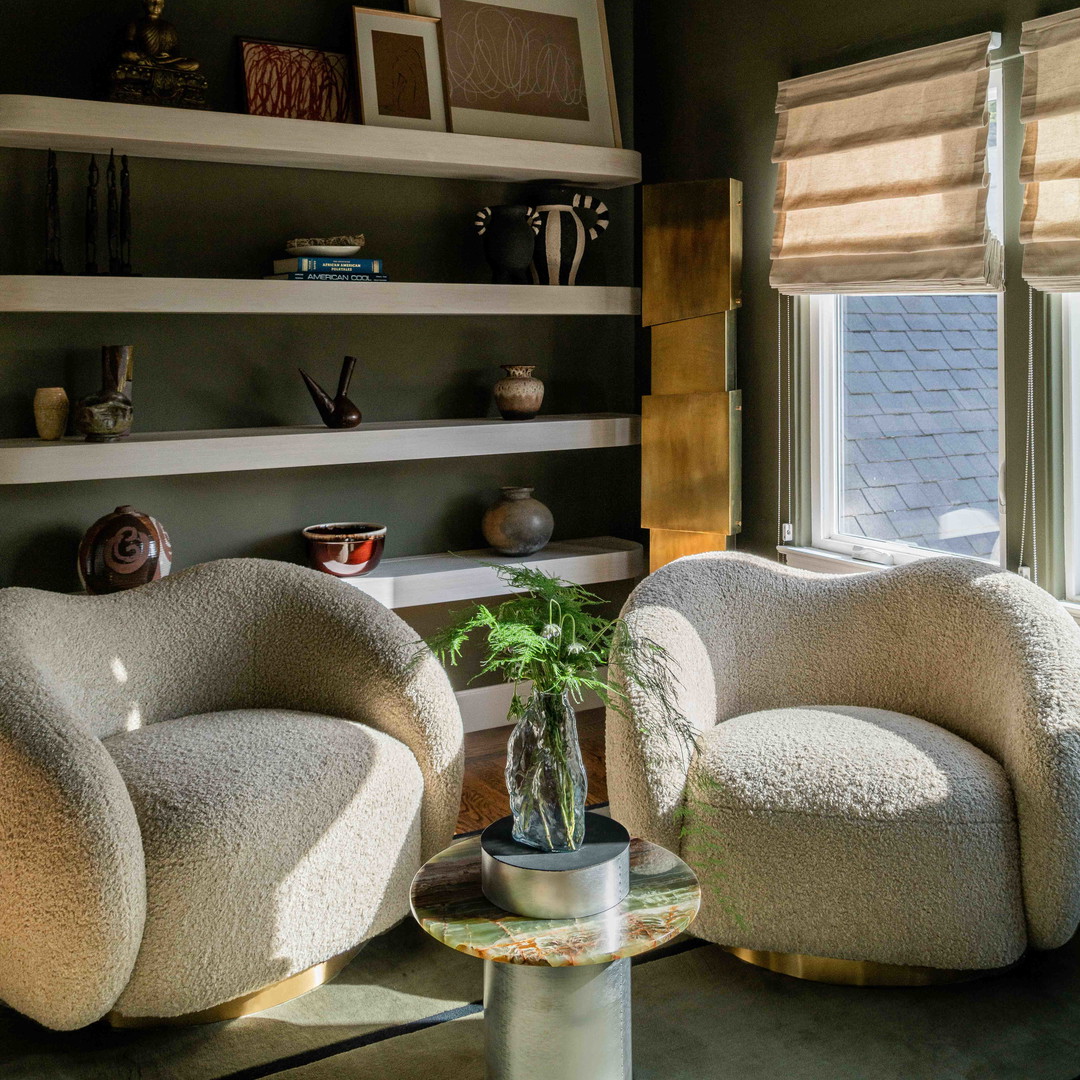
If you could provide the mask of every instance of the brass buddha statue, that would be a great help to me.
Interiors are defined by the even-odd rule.
[[[131,22],[126,29],[125,45],[120,58],[134,63],[191,72],[199,70],[198,60],[174,55],[180,37],[174,26],[162,17],[165,0],[144,0],[144,16]]]
[[[179,36],[175,27],[163,17],[164,0],[143,0],[143,14],[129,23],[124,32],[118,60],[110,75],[109,100],[131,103],[199,108],[206,108],[206,78],[199,72],[200,62],[177,54]]]

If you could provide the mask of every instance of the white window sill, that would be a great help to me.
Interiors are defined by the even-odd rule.
[[[1067,612],[1080,624],[1080,603],[1069,601],[1062,601],[1062,605]]]
[[[776,550],[786,556],[787,564],[794,567],[823,573],[844,574],[853,574],[891,569],[890,567],[852,558],[841,554],[820,549],[787,545],[778,545]],[[1070,601],[1061,601],[1062,607],[1076,622],[1080,624],[1080,602]]]
[[[852,574],[889,569],[889,566],[864,560],[859,560],[849,556],[819,548],[802,547],[789,545],[778,545],[776,550],[786,557],[787,564],[794,567],[823,573],[844,574]]]

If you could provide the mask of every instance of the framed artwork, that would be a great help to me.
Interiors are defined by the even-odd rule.
[[[346,54],[324,51],[308,46],[241,38],[239,42],[248,114],[347,123],[356,123],[356,110],[352,83],[350,58]]]
[[[621,144],[603,0],[408,0],[413,14],[441,18],[448,100],[455,132],[616,147]]]
[[[356,64],[362,124],[439,131],[452,131],[444,81],[443,46],[439,19],[397,12],[353,7]]]

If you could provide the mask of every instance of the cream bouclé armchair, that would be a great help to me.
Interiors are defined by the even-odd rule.
[[[612,813],[633,832],[678,851],[701,875],[705,900],[694,933],[775,969],[838,981],[915,982],[1010,965],[1029,947],[1049,950],[1069,940],[1080,918],[1080,629],[1052,596],[1019,577],[974,561],[945,557],[853,576],[829,576],[794,570],[751,556],[718,553],[681,559],[658,570],[637,587],[623,610],[632,634],[653,639],[676,658],[681,708],[701,733],[692,755],[642,731],[653,702],[636,694],[629,719],[609,711],[607,762]]]
[[[333,578],[290,564],[240,559],[209,563],[126,593],[93,598],[17,588],[0,590],[0,1000],[49,1027],[74,1030],[109,1013],[121,1022],[201,1014],[348,953],[407,915],[409,881],[422,862],[450,841],[460,805],[463,727],[454,695],[442,669],[404,622],[373,599]]]

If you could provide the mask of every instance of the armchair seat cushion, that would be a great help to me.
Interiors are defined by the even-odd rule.
[[[420,809],[425,785],[413,753],[398,740],[357,722],[295,711],[252,709],[203,714],[158,722],[103,740],[127,787],[141,828],[146,868],[146,926],[132,976],[115,1007],[128,1016],[171,1016],[198,1011],[269,985],[340,953],[387,929],[407,913],[408,880],[420,860]]]
[[[683,854],[703,873],[706,897],[695,931],[710,940],[750,948],[889,963],[966,969],[999,967],[1021,955],[1026,941],[1020,882],[1017,829],[1011,790],[1002,766],[978,748],[951,732],[913,716],[878,709],[810,706],[762,711],[728,719],[703,735],[689,775],[690,824]]]

